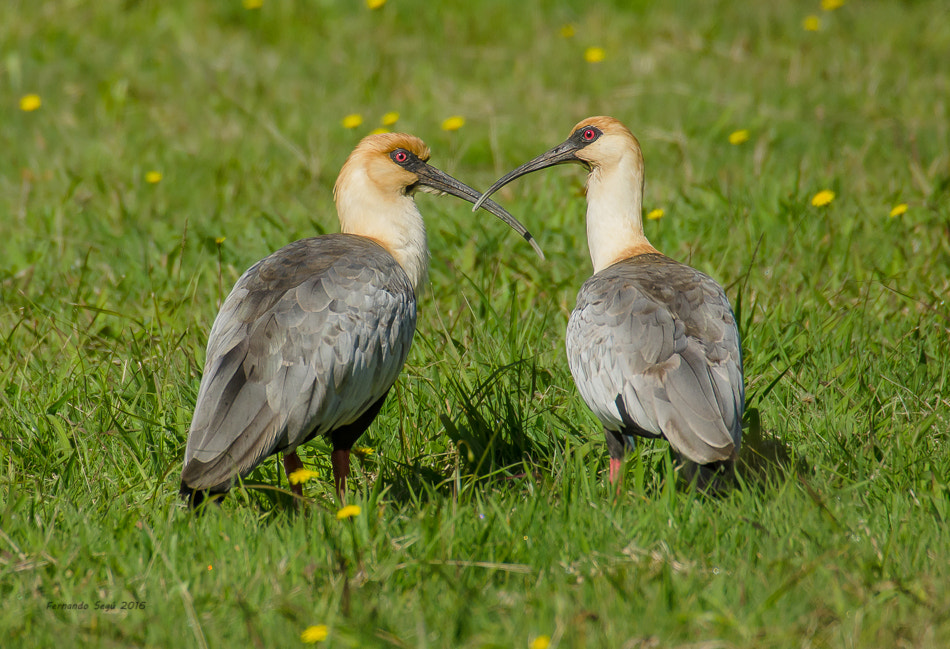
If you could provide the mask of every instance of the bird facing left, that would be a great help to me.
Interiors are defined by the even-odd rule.
[[[415,190],[450,194],[474,204],[480,193],[428,164],[429,150],[421,140],[408,134],[387,133],[364,137],[344,163],[333,191],[342,232],[295,241],[254,264],[239,278],[214,321],[208,341],[205,365],[186,447],[180,493],[193,506],[210,495],[223,494],[270,455],[282,453],[286,474],[303,467],[295,448],[318,436],[328,436],[332,446],[331,461],[337,495],[343,501],[351,447],[377,416],[408,355],[416,324],[416,295],[426,276],[429,257],[424,223],[413,198]],[[523,225],[497,204],[487,200],[481,205],[521,234],[542,257],[539,247]],[[299,484],[291,487],[297,495],[303,494]]]

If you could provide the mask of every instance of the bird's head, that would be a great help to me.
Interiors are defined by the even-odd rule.
[[[585,119],[574,126],[568,139],[557,148],[563,149],[560,154],[564,159],[554,161],[553,164],[575,161],[584,165],[588,170],[619,165],[622,158],[632,153],[639,159],[642,168],[642,155],[638,139],[619,121],[609,116],[597,116]]]
[[[499,189],[519,177],[538,170],[565,163],[577,163],[583,165],[588,171],[595,172],[602,169],[614,169],[620,167],[626,160],[632,163],[634,173],[638,172],[642,180],[643,168],[643,159],[639,143],[635,137],[620,121],[608,116],[595,116],[583,120],[574,126],[569,137],[565,141],[508,173],[496,181],[483,195],[480,201],[484,201]],[[479,207],[481,202],[476,202],[475,207]]]
[[[335,185],[334,196],[344,231],[363,234],[362,230],[369,230],[368,237],[378,228],[373,223],[382,219],[399,219],[418,220],[418,212],[412,204],[412,195],[417,191],[438,194],[449,194],[473,203],[481,197],[477,191],[429,164],[430,150],[421,139],[405,133],[384,133],[367,136],[360,142],[345,162]],[[487,201],[481,206],[505,222],[530,243],[543,259],[543,254],[526,228],[505,210],[492,201]]]
[[[371,135],[363,139],[352,152],[344,164],[334,190],[334,194],[337,201],[353,186],[362,185],[368,181],[374,190],[385,196],[389,196],[394,200],[407,194],[412,194],[420,185],[420,170],[424,175],[430,155],[430,150],[421,139],[408,134],[398,133],[385,133]]]

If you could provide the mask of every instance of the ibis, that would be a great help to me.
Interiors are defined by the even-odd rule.
[[[327,436],[332,447],[331,463],[337,495],[343,501],[351,447],[377,416],[407,357],[415,330],[417,294],[427,274],[429,256],[425,225],[412,195],[417,191],[452,195],[473,203],[480,197],[475,190],[429,164],[430,150],[419,138],[406,134],[384,133],[365,137],[346,160],[335,184],[334,197],[342,232],[303,239],[289,244],[251,266],[239,279],[224,301],[210,331],[205,364],[185,452],[180,494],[194,506],[209,496],[225,493],[270,455],[281,454],[287,475],[303,467],[295,449],[317,436]],[[484,200],[481,205],[521,234],[543,258],[539,247],[523,225],[497,204]],[[294,493],[302,494],[301,485],[291,482]]]
[[[588,170],[586,228],[593,275],[582,285],[566,331],[566,350],[571,374],[584,401],[602,423],[610,457],[609,479],[616,484],[624,455],[635,448],[636,437],[666,439],[702,486],[710,486],[720,473],[730,473],[740,448],[744,395],[741,343],[734,313],[722,287],[708,275],[660,253],[645,237],[642,220],[644,166],[640,143],[622,123],[612,117],[600,116],[583,120],[573,128],[567,140],[498,179],[475,204],[475,209],[502,186],[527,173],[563,163],[579,163]]]

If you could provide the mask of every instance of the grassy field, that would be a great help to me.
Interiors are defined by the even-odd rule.
[[[0,620],[4,646],[302,646],[308,628],[334,647],[692,647],[950,647],[950,133],[949,25],[944,2],[851,1],[827,11],[818,2],[475,1],[438,9],[427,0],[391,0],[373,11],[364,2],[269,0],[250,10],[239,0],[5,0],[0,9]],[[432,163],[477,188],[566,137],[572,124],[589,114],[613,114],[639,135],[647,163],[646,211],[664,210],[645,227],[655,247],[718,278],[742,322],[748,404],[741,489],[711,501],[678,486],[664,444],[643,444],[616,497],[606,483],[607,451],[598,425],[573,387],[563,350],[564,329],[578,287],[589,274],[580,168],[531,175],[496,197],[539,237],[547,262],[493,218],[451,198],[420,197],[433,258],[411,358],[380,417],[360,443],[374,451],[361,459],[349,492],[361,515],[337,521],[326,443],[311,444],[302,459],[324,477],[306,485],[307,506],[294,510],[276,459],[267,462],[218,510],[196,519],[177,502],[177,481],[211,324],[223,295],[248,265],[294,239],[337,230],[331,187],[348,152],[392,110],[400,114],[393,128],[420,135],[433,149]],[[451,115],[466,119],[457,131],[440,126]],[[830,204],[811,204],[821,190],[835,192]],[[364,118],[354,129],[341,125],[349,113]]]

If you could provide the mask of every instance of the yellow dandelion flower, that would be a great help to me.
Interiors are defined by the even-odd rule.
[[[815,15],[809,15],[803,20],[802,24],[803,28],[807,31],[818,31],[821,25],[819,17]]]
[[[382,127],[377,127],[370,131],[370,135],[389,133],[391,132],[388,128]]]
[[[750,136],[749,130],[745,129],[740,129],[742,130],[737,130],[731,133],[728,138],[729,143],[733,145],[738,145],[743,143],[749,140]]]
[[[662,218],[664,215],[664,210],[660,208],[656,208],[651,211],[647,214],[647,219],[652,220],[656,220]]]
[[[821,9],[827,12],[833,11],[841,7],[845,4],[844,0],[821,0]]]
[[[460,116],[451,116],[443,121],[441,125],[442,130],[447,131],[455,131],[461,128],[465,123],[464,117]]]
[[[36,94],[28,94],[21,97],[19,104],[20,109],[25,112],[31,112],[37,110],[42,104],[41,98]]]
[[[352,447],[352,452],[358,456],[363,457],[368,457],[374,453],[374,449],[370,447]]]
[[[345,116],[341,122],[342,126],[347,129],[354,129],[360,126],[363,122],[363,118],[360,114],[354,113]]]
[[[295,485],[304,483],[312,479],[319,477],[319,473],[311,470],[301,468],[303,469],[298,469],[289,474],[288,478],[291,484]]]
[[[163,178],[162,172],[153,170],[146,172],[144,177],[147,183],[152,184],[156,184],[160,182]]]
[[[213,570],[213,567],[210,563],[207,567],[208,572]]]
[[[381,8],[386,2],[386,0],[366,0],[366,5],[369,9],[374,10]]]
[[[588,63],[598,63],[603,61],[606,57],[606,51],[600,47],[589,47],[585,50],[584,57]]]
[[[384,114],[381,119],[381,123],[385,126],[392,126],[399,120],[400,114],[395,111],[391,111]]]
[[[328,638],[329,630],[326,625],[313,625],[305,629],[300,636],[301,641],[305,643],[313,644],[324,641]]]
[[[566,39],[574,37],[575,33],[575,27],[571,24],[564,24],[559,31],[561,37]]]
[[[350,505],[342,508],[337,512],[336,517],[339,520],[343,520],[357,516],[361,513],[361,508],[356,505]]]
[[[889,216],[892,218],[899,216],[907,212],[908,208],[908,204],[904,203],[896,205],[890,210]]]
[[[835,197],[835,193],[833,191],[825,189],[820,191],[813,196],[811,203],[814,206],[819,207],[827,205],[833,201]]]
[[[243,0],[243,7],[247,10],[253,10],[260,9],[263,4],[263,0]]]
[[[220,236],[215,238],[215,241],[216,245],[220,246],[226,240],[226,236]]]
[[[529,645],[529,649],[548,649],[551,643],[550,637],[545,635],[540,635],[535,638],[531,641]]]

